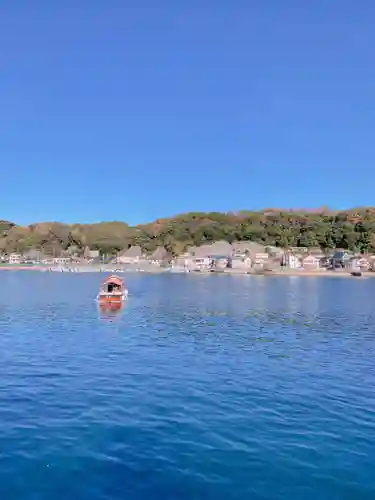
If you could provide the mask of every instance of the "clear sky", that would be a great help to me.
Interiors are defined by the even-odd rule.
[[[375,1],[320,0],[195,1],[171,0],[148,2],[159,7],[133,7],[129,1],[90,1],[20,2],[4,0],[0,4],[0,217],[24,224],[43,220],[76,221],[125,220],[132,224],[187,211],[224,211],[270,207],[316,207],[324,204],[334,208],[375,204]]]

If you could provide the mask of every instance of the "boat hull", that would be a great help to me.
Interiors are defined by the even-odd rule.
[[[125,300],[126,296],[125,292],[124,294],[113,295],[109,294],[98,294],[97,301],[98,299],[99,304],[103,305],[122,304]]]

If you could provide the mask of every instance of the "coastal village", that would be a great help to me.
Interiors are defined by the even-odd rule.
[[[32,268],[36,266],[42,269],[66,271],[73,270],[124,270],[147,271],[204,272],[226,272],[236,274],[274,273],[291,271],[295,272],[352,271],[358,270],[362,272],[375,271],[375,255],[361,255],[345,250],[339,249],[326,253],[318,248],[299,247],[284,249],[272,246],[265,246],[252,241],[241,241],[230,243],[226,241],[217,241],[199,246],[189,247],[185,253],[173,257],[169,255],[164,247],[158,247],[150,254],[146,254],[140,246],[132,246],[123,250],[115,256],[101,256],[98,250],[85,249],[83,256],[62,254],[57,256],[48,256],[37,250],[30,250],[22,254],[16,253],[4,254],[0,256],[2,267],[25,267]]]

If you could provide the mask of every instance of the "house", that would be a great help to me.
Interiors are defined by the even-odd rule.
[[[282,248],[273,246],[268,246],[265,248],[265,252],[267,252],[270,257],[275,258],[279,258],[281,262],[281,260],[284,255],[285,251]]]
[[[370,270],[372,265],[371,260],[363,256],[358,258],[358,264],[361,270],[366,271]]]
[[[252,254],[252,255],[260,253],[262,254],[267,253],[264,245],[251,241],[237,241],[232,244],[233,251],[232,254],[234,256],[243,256]],[[267,256],[268,258],[268,253]]]
[[[320,267],[320,258],[315,256],[316,255],[308,255],[302,259],[302,269],[310,271],[314,270],[318,270]]]
[[[290,247],[290,251],[297,254],[300,253],[302,253],[307,254],[309,251],[310,250],[306,247]]]
[[[262,266],[263,270],[268,271],[274,271],[279,269],[281,264],[280,258],[276,257],[269,257],[263,264]]]
[[[251,259],[253,265],[257,265],[259,267],[263,267],[265,262],[269,259],[269,254],[266,250],[265,246],[260,244],[253,241],[241,241],[233,243],[233,255],[237,257],[240,256],[249,256]]]
[[[192,247],[188,250],[193,256],[194,264],[194,268],[198,270],[206,270],[213,267],[217,269],[223,269],[228,266],[228,261],[233,252],[232,245],[226,241],[219,241],[209,244],[205,244],[198,247]]]
[[[359,270],[359,258],[357,257],[352,257],[348,259],[347,259],[345,263],[345,269],[350,270]]]
[[[331,267],[331,258],[327,256],[324,256],[320,258],[320,267],[323,268],[327,268]]]
[[[84,249],[83,253],[83,257],[89,261],[100,261],[100,251],[98,250],[94,250],[90,249],[87,245]],[[68,248],[68,250],[64,253],[70,256],[76,256],[80,254],[79,249],[75,246],[73,245]]]
[[[242,256],[235,256],[230,259],[229,266],[230,268],[235,269],[246,271],[250,270],[252,266],[252,261],[250,257],[248,256],[240,257]]]
[[[216,256],[212,258],[211,265],[212,268],[218,270],[227,268],[229,263],[229,258],[226,256]]]
[[[180,268],[191,269],[194,267],[194,260],[192,255],[188,252],[187,252],[178,256],[172,260],[172,267],[176,268]]]
[[[8,259],[9,264],[20,264],[24,260],[21,254],[17,253],[11,253],[9,256],[9,261]]]
[[[220,257],[224,256],[229,258],[232,254],[233,250],[232,245],[226,241],[218,241],[210,244],[206,244],[196,247],[192,249],[194,257],[198,258],[205,257]]]
[[[264,252],[256,252],[252,253],[251,251],[250,255],[254,264],[259,266],[263,266],[269,259],[269,257],[268,253]]]
[[[90,260],[90,259],[94,259],[98,260],[100,257],[100,251],[98,250],[92,250],[87,246],[86,246],[83,254],[84,258]],[[69,249],[69,253],[70,255],[74,255],[74,253],[72,253],[71,249]]]
[[[116,259],[116,263],[121,264],[134,264],[139,262],[143,257],[143,252],[140,246],[131,246],[129,249],[125,250],[118,255]]]
[[[99,250],[95,250],[87,249],[84,254],[84,257],[88,259],[96,259],[96,260],[100,258],[100,252]]]
[[[67,249],[66,251],[68,255],[77,255],[79,252],[79,247],[76,245],[70,245]]]
[[[375,271],[375,255],[370,255],[369,257],[368,255],[369,268],[370,271]]]
[[[341,268],[345,267],[346,262],[354,255],[352,253],[344,250],[336,250],[333,256],[332,261],[332,267],[335,268]]]
[[[282,260],[282,265],[291,269],[300,269],[302,265],[301,259],[302,260],[301,256],[297,254],[289,252],[287,252],[284,256]]]
[[[70,258],[70,262],[73,263],[80,265],[85,265],[91,262],[90,259],[86,259],[85,257],[73,256]]]
[[[66,265],[71,262],[71,258],[69,257],[56,257],[52,259],[52,263],[54,264],[61,265]]]
[[[54,265],[55,263],[54,258],[50,256],[44,256],[43,260],[41,262],[42,264],[49,265]]]
[[[345,269],[351,270],[351,271],[359,269],[363,271],[367,271],[371,269],[372,265],[371,261],[368,259],[364,257],[358,257],[355,256],[345,261]]]
[[[212,264],[212,260],[210,257],[206,256],[207,257],[194,257],[193,262],[194,263],[193,266],[195,270],[207,270],[211,268]]]
[[[44,260],[45,257],[41,251],[33,249],[27,250],[29,251],[24,252],[23,256],[25,260],[25,262],[34,263],[38,263]]]
[[[265,246],[256,242],[248,241],[243,241],[239,242],[234,242],[232,246],[233,248],[233,256],[238,257],[242,257],[249,256],[251,259],[252,265],[256,265],[259,267],[263,267],[265,262],[269,259],[269,254],[266,250]]]
[[[151,264],[160,265],[165,261],[168,255],[167,252],[164,247],[159,247],[155,249],[155,250],[147,259]]]

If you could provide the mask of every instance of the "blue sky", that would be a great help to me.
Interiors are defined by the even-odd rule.
[[[334,208],[375,204],[374,132],[375,118],[375,66],[373,57],[375,8],[369,0],[356,2],[332,0],[228,2],[207,0],[201,8],[197,2],[183,0],[155,2],[159,7],[133,7],[126,1],[70,3],[33,2],[33,8],[14,7],[15,1],[0,2],[0,154],[1,176],[0,217],[24,224],[42,220],[76,221],[125,220],[132,224],[187,211],[223,211],[269,207],[316,207],[324,204]]]

